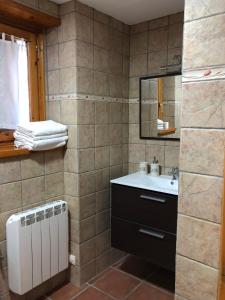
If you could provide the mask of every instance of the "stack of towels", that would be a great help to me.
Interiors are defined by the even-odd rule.
[[[165,122],[159,119],[157,119],[157,129],[160,130],[164,130],[169,128],[169,122]]]
[[[31,122],[24,124],[18,125],[14,133],[14,139],[15,137],[14,143],[16,147],[20,148],[24,148],[29,150],[36,151],[48,150],[64,146],[68,139],[67,130],[67,126],[55,122],[50,120],[47,121]]]

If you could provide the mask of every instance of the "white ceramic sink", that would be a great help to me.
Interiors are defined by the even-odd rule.
[[[172,180],[172,177],[163,175],[155,177],[156,176],[146,175],[138,172],[132,174],[115,179],[111,180],[111,184],[112,183],[128,186],[139,188],[156,191],[165,193],[169,194],[178,195],[178,180]]]

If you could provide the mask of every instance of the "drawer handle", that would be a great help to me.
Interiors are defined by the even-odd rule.
[[[165,237],[165,235],[154,231],[142,229],[139,229],[139,232],[143,234],[147,235],[161,239],[164,239]]]
[[[140,198],[143,199],[144,199],[148,200],[162,203],[166,203],[166,199],[162,199],[155,197],[145,195],[141,195]]]

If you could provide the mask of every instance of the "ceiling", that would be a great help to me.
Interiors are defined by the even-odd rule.
[[[167,15],[179,12],[184,10],[184,0],[81,0],[79,1],[94,8],[115,18],[125,23],[130,25],[135,24]],[[59,4],[69,1],[67,0],[51,0]]]

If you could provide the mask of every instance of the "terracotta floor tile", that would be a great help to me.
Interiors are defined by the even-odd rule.
[[[91,287],[87,289],[78,296],[73,299],[75,300],[112,300],[112,298],[106,295],[94,288]]]
[[[111,270],[110,270],[106,273],[100,278],[98,279],[94,285],[99,289],[116,298],[120,300],[125,298],[140,282],[139,280],[132,277],[117,270],[113,269]]]
[[[126,299],[129,300],[172,300],[174,299],[174,295],[163,291],[152,286],[147,284],[143,283]]]
[[[69,300],[80,292],[85,288],[83,287],[76,287],[70,283],[67,283],[67,284],[58,289],[49,295],[47,296],[52,300]]]

